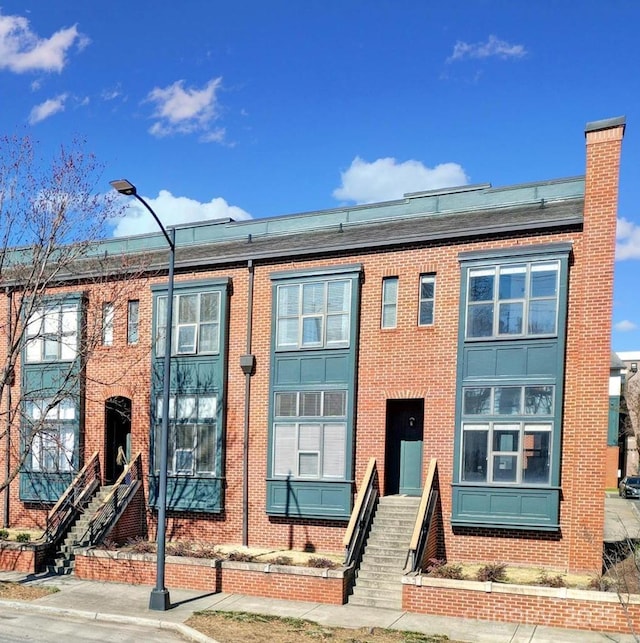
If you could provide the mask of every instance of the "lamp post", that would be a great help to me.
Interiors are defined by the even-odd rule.
[[[135,186],[126,179],[110,181],[113,188],[122,194],[134,197],[141,202],[153,217],[163,234],[168,244],[170,250],[167,295],[167,311],[163,377],[162,415],[161,424],[161,444],[159,470],[158,504],[157,547],[157,559],[156,584],[150,595],[149,609],[159,611],[166,611],[170,606],[170,599],[169,592],[165,586],[166,513],[167,497],[168,439],[171,361],[173,298],[175,251],[175,229],[171,228],[170,235],[156,214],[146,201],[138,194]]]

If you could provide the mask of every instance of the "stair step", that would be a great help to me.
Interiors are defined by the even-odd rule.
[[[391,609],[398,610],[402,609],[402,601],[401,597],[397,598],[392,598],[369,595],[366,596],[353,594],[348,598],[348,603],[353,605],[373,607],[381,609]]]

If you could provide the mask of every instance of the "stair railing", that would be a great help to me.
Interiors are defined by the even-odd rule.
[[[375,458],[370,458],[362,481],[343,541],[345,552],[344,564],[348,566],[354,563],[358,563],[361,558],[367,536],[369,532],[379,494],[378,483],[378,476]]]
[[[77,515],[82,512],[84,505],[91,497],[100,484],[101,478],[99,456],[95,451],[73,480],[47,515],[44,539],[50,543],[55,543],[62,537],[66,529]]]
[[[114,484],[111,490],[98,508],[94,511],[84,532],[77,540],[77,544],[85,546],[98,544],[121,512],[127,505],[130,498],[138,488],[142,480],[142,455],[139,451],[125,468]]]
[[[436,489],[437,471],[437,460],[432,457],[429,467],[420,502],[405,564],[405,572],[415,572],[420,569],[422,562],[432,529],[433,518],[438,497],[438,490]]]

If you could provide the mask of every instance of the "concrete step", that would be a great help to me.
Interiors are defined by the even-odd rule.
[[[371,590],[380,594],[384,593],[386,595],[387,593],[392,594],[402,593],[402,588],[401,577],[394,581],[386,579],[372,579],[359,576],[357,582],[358,594],[364,590]]]
[[[379,596],[381,595],[355,593],[349,596],[348,603],[354,605],[372,607],[380,609],[389,609],[398,610],[402,608],[402,601],[401,594],[399,597]]]

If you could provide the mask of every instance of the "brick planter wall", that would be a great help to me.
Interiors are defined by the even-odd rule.
[[[28,573],[36,573],[42,571],[44,568],[49,545],[44,543],[38,543],[28,544],[8,542],[0,542],[0,570],[5,571],[16,571]]]
[[[452,580],[417,576],[403,578],[403,609],[412,612],[454,617],[540,625],[555,627],[623,633],[638,632],[640,628],[640,596],[583,590]]]
[[[248,563],[168,556],[166,560],[165,581],[168,587],[216,592],[239,593],[248,595],[335,604],[343,604],[346,600],[346,594],[352,575],[351,568],[334,570],[289,566],[272,565],[264,563]],[[113,581],[122,583],[154,585],[156,572],[156,555],[96,550],[87,550],[76,554],[75,563],[75,574],[78,578],[100,581]]]

